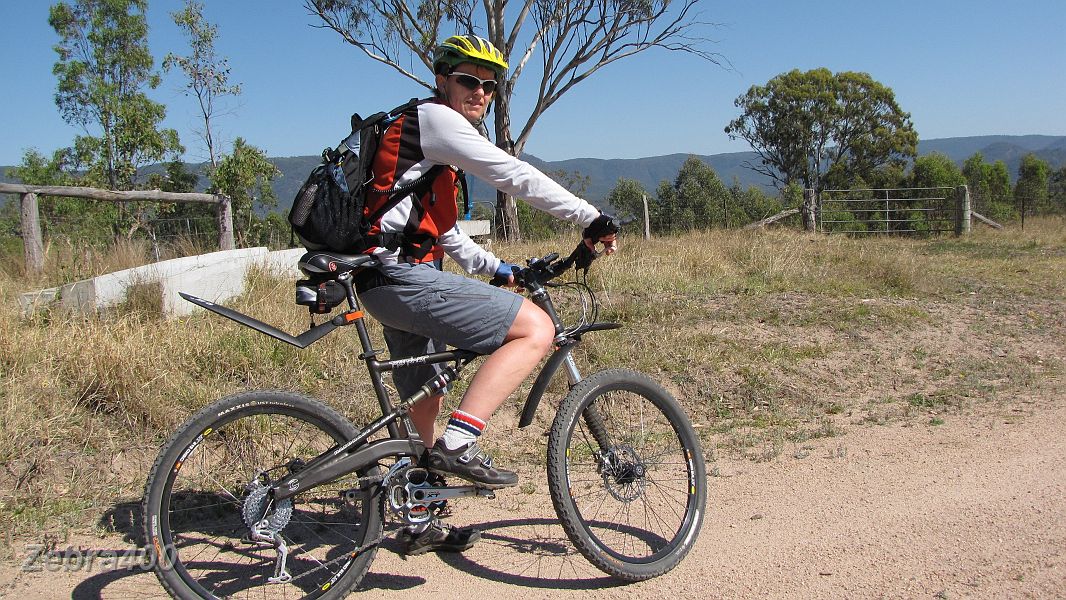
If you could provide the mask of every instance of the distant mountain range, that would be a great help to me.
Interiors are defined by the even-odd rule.
[[[558,161],[544,161],[526,154],[524,159],[543,171],[575,171],[590,178],[586,199],[600,205],[621,177],[638,180],[650,193],[654,193],[661,181],[673,179],[690,154],[679,153],[670,155],[633,159],[599,159],[583,158]],[[940,152],[960,164],[976,152],[981,152],[987,162],[1004,160],[1012,177],[1016,177],[1022,157],[1031,152],[1046,161],[1054,170],[1066,165],[1066,136],[1027,135],[1023,136],[993,135],[922,140],[919,144],[919,155]],[[753,163],[759,159],[754,152],[738,152],[697,157],[712,167],[727,186],[736,181],[743,187],[756,186],[771,189],[770,180],[745,167],[745,163]],[[271,158],[282,174],[273,185],[279,200],[279,209],[287,210],[304,179],[319,161],[317,156]],[[493,202],[496,194],[490,187],[471,177],[471,195],[475,202]],[[204,165],[195,165],[194,169],[201,170]],[[5,175],[0,180],[10,181]]]

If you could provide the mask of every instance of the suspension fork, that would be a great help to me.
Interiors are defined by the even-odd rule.
[[[588,427],[590,432],[600,448],[601,453],[605,454],[611,446],[610,440],[600,411],[593,400],[582,413],[582,418]],[[571,389],[582,380],[581,375],[572,353],[567,353],[564,363]]]
[[[593,400],[582,413],[582,417],[599,447],[601,456],[606,457],[610,452],[612,445],[601,413]]]

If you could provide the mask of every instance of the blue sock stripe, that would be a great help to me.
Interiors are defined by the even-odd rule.
[[[449,428],[453,428],[465,431],[475,436],[481,436],[481,430],[470,424],[457,419],[450,419],[447,426]]]

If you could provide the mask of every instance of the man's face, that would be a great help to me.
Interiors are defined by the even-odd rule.
[[[436,75],[437,88],[443,92],[446,104],[461,114],[472,123],[480,121],[484,116],[493,97],[493,93],[485,93],[484,84],[469,78],[472,77],[481,80],[495,80],[496,76],[495,72],[489,68],[469,63],[460,63],[450,76]]]

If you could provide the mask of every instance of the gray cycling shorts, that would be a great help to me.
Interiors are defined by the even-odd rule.
[[[522,303],[522,297],[511,291],[491,286],[482,281],[438,270],[431,263],[383,265],[376,269],[384,276],[371,288],[358,294],[365,309],[384,326],[384,335],[392,359],[443,351],[448,346],[488,354],[502,346]],[[401,398],[406,398],[442,369],[444,365],[417,365],[395,370],[392,376]]]

